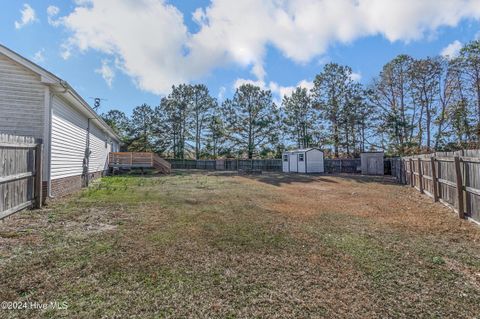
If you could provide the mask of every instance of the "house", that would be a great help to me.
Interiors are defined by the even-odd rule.
[[[367,175],[384,175],[384,154],[383,150],[378,152],[364,152],[360,154],[361,160],[361,170],[362,174]]]
[[[289,151],[283,152],[282,157],[282,168],[283,172],[306,173],[324,173],[324,159],[323,152],[318,149],[314,148],[308,148],[306,149],[300,149]]]
[[[120,139],[115,133],[96,113],[88,104],[68,83],[46,70],[4,46],[0,45],[0,133],[34,137],[43,140],[43,188],[44,196],[55,197],[70,193],[88,184],[89,180],[99,177],[107,170],[109,152],[119,150]]]

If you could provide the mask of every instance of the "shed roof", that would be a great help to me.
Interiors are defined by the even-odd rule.
[[[305,148],[301,149],[297,149],[286,151],[283,152],[286,153],[296,153],[307,152],[312,150],[316,150],[322,152],[320,149],[316,148]]]
[[[73,101],[76,107],[85,111],[94,119],[98,121],[102,127],[106,130],[111,137],[113,137],[120,142],[120,138],[113,130],[90,106],[68,83],[52,73],[12,50],[0,44],[0,53],[4,55],[40,76],[41,82],[48,86],[52,86],[69,93],[73,99],[68,100]]]

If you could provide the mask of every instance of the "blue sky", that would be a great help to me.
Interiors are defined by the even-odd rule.
[[[447,52],[454,54],[461,45],[476,38],[480,30],[480,1],[452,0],[397,1],[393,0],[342,0],[252,1],[207,0],[177,1],[145,0],[80,0],[75,1],[41,0],[22,1],[0,0],[2,4],[0,15],[0,43],[30,59],[66,80],[89,102],[89,97],[104,97],[101,112],[115,107],[129,114],[134,107],[143,103],[156,105],[171,85],[186,82],[207,84],[213,96],[222,98],[231,96],[236,85],[250,81],[271,90],[277,101],[299,83],[308,87],[327,61],[350,65],[360,81],[366,84],[378,73],[383,65],[397,55],[403,53],[418,57],[432,56]]]

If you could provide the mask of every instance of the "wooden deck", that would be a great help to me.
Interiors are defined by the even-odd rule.
[[[171,167],[170,163],[158,156],[157,154],[149,152],[111,152],[109,155],[109,167],[114,168],[153,168],[158,170],[163,173],[167,174],[171,172]]]

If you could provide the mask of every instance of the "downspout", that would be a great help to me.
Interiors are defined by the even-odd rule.
[[[48,125],[49,125],[48,146],[49,147],[48,152],[48,181],[47,179],[48,197],[52,199],[51,182],[51,171],[52,167],[51,163],[52,153],[52,124],[53,110],[52,106],[53,102],[54,94],[52,90],[50,90],[49,97],[49,110],[48,108],[49,116],[49,121]]]
[[[90,149],[90,121],[96,118],[88,118],[87,121],[87,133],[86,140],[85,153],[83,167],[83,173],[85,180],[85,186],[88,187],[89,185],[89,160],[91,152]]]

